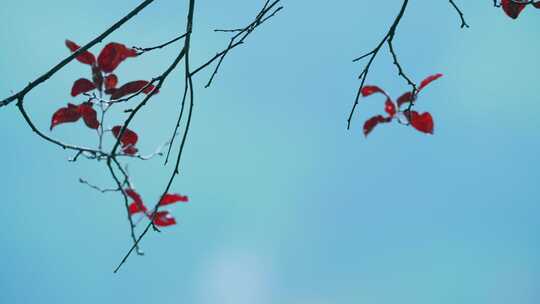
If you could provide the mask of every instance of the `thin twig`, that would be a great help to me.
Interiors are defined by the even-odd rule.
[[[183,38],[188,34],[186,33],[183,34],[169,41],[164,43],[157,46],[145,48],[135,47],[134,45],[133,49],[138,50],[140,55],[147,52],[157,49],[160,49],[165,47]]]
[[[227,47],[223,50],[219,52],[209,60],[191,72],[192,77],[194,75],[218,59],[219,60],[210,78],[205,86],[207,88],[211,85],[219,70],[224,59],[231,50],[244,43],[245,40],[252,32],[266,21],[274,16],[284,8],[282,6],[276,7],[276,5],[282,0],[276,0],[271,3],[267,0],[263,8],[259,12],[253,21],[242,29],[224,30],[214,30],[217,32],[238,32],[231,38]]]
[[[87,181],[81,178],[79,178],[79,182],[88,186],[93,189],[98,191],[102,193],[112,192],[116,192],[121,191],[121,188],[102,188],[98,186],[94,185]]]
[[[452,5],[459,15],[461,20],[461,28],[465,28],[463,27],[469,28],[469,26],[466,22],[464,15],[460,8],[455,4],[454,0],[449,0],[450,4]]]
[[[358,104],[362,89],[369,73],[369,70],[375,58],[386,41],[388,42],[392,54],[393,51],[392,42],[394,38],[396,30],[401,20],[404,15],[406,8],[408,4],[408,0],[404,0],[402,4],[401,8],[395,19],[393,23],[386,34],[373,50],[361,56],[354,59],[353,62],[369,57],[368,63],[365,66],[358,78],[359,78],[361,82],[348,118],[347,121],[347,129],[350,129],[352,118]],[[413,83],[413,88],[415,87],[414,83],[404,74],[400,64],[398,63],[394,63],[398,68],[399,73],[400,71],[400,76],[407,80],[409,84]],[[395,53],[391,55],[394,57],[394,62],[398,62]]]

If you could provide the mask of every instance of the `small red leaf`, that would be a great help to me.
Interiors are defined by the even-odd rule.
[[[90,91],[96,89],[96,88],[95,84],[91,81],[82,77],[74,82],[71,92],[71,96],[75,97],[76,96],[82,93],[85,93]]]
[[[133,131],[127,128],[126,128],[120,140],[121,143],[126,146],[129,145],[134,145],[137,143],[138,139],[138,135]],[[118,136],[119,136],[122,129],[122,126],[115,126],[111,129],[113,134],[118,140]]]
[[[396,113],[396,107],[394,103],[389,99],[387,99],[385,103],[385,112],[389,114],[390,117],[393,117]]]
[[[408,102],[412,102],[413,100],[412,92],[406,92],[397,99],[397,103],[398,107],[401,107],[401,105]]]
[[[534,2],[533,5],[534,7],[540,9],[540,1],[536,2]]]
[[[381,115],[377,115],[369,119],[364,123],[363,130],[365,136],[367,137],[370,132],[375,128],[375,126],[381,123],[389,122],[392,119],[390,118],[385,118]]]
[[[118,82],[118,79],[116,75],[115,74],[111,74],[105,77],[105,88],[106,92],[109,90],[115,89]]]
[[[128,208],[129,210],[129,214],[131,215],[141,212],[147,213],[147,209],[142,202],[137,202],[135,201],[131,203]]]
[[[188,198],[189,197],[178,194],[166,194],[162,199],[160,202],[161,207],[162,206],[175,203],[178,202],[188,202]]]
[[[168,211],[160,211],[158,212],[157,212],[153,221],[153,223],[157,226],[163,227],[172,225],[176,224],[174,217],[172,217]]]
[[[134,190],[130,188],[126,189],[125,190],[126,195],[127,195],[136,202],[142,204],[143,201],[142,200],[141,196]]]
[[[106,73],[110,73],[114,71],[122,61],[129,57],[133,57],[137,56],[136,50],[129,48],[122,44],[116,43],[108,43],[103,49],[99,55],[97,60],[99,66],[102,71]]]
[[[410,111],[410,113],[408,112],[404,114],[409,118],[410,123],[413,127],[419,131],[424,133],[433,134],[434,128],[434,123],[431,114],[427,112],[420,114],[418,112],[414,111]]]
[[[78,112],[78,107],[70,103],[68,103],[67,107],[58,109],[53,115],[52,117],[50,129],[51,130],[57,125],[59,124],[71,122],[75,122],[80,119],[81,115],[79,111]]]
[[[383,90],[380,88],[376,86],[364,86],[363,88],[362,86],[361,92],[362,96],[366,97],[376,93],[381,93],[388,97],[389,98],[387,93]]]
[[[151,85],[150,85],[144,89],[142,93],[149,94],[156,89],[155,94],[159,93],[159,89],[158,91],[155,86]]]
[[[123,148],[122,148],[124,153],[130,155],[135,155],[138,151],[138,150],[135,146],[131,145],[127,145],[129,146],[123,146]]]
[[[425,78],[421,83],[418,89],[418,91],[420,91],[424,88],[429,84],[435,80],[436,80],[444,75],[440,73],[436,73],[438,74],[431,75]]]
[[[526,4],[521,4],[513,2],[513,0],[501,0],[501,4],[502,8],[507,15],[512,18],[515,19],[519,16],[522,11],[526,6]]]
[[[88,51],[84,52],[75,58],[80,62],[85,64],[92,65],[96,62],[95,56],[91,53]],[[80,47],[80,46],[73,42],[69,40],[66,40],[65,43],[68,48],[73,52],[77,51]]]
[[[138,136],[135,132],[131,130],[126,128],[124,132],[120,141],[122,144],[122,148],[124,153],[130,155],[135,155],[138,151],[138,150],[135,146],[138,140]],[[119,136],[122,129],[122,126],[113,126],[112,131],[113,135],[118,139]]]
[[[129,206],[129,214],[131,215],[140,212],[147,212],[147,209],[144,204],[141,197],[140,196],[136,191],[130,188],[124,190],[126,195],[130,197],[130,198],[134,200]]]
[[[97,119],[97,115],[96,111],[92,108],[93,104],[90,102],[86,102],[78,106],[78,110],[84,121],[87,126],[92,129],[98,129],[100,124],[98,120]]]
[[[128,95],[133,94],[138,92],[144,88],[143,93],[148,94],[154,90],[156,88],[152,85],[151,84],[150,86],[148,81],[140,80],[139,81],[135,81],[127,83],[123,85],[119,88],[112,91],[111,99],[116,100]],[[158,93],[157,90],[156,93]]]

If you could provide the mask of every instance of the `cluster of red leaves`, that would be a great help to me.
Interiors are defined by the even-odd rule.
[[[380,88],[376,86],[364,86],[361,90],[362,97],[366,97],[376,93],[380,93],[386,96],[385,107],[385,111],[389,116],[377,115],[372,117],[365,122],[363,128],[364,135],[366,136],[379,124],[384,123],[388,123],[395,119],[399,113],[402,113],[412,127],[421,132],[429,134],[433,134],[434,128],[433,118],[429,112],[419,113],[410,109],[401,110],[401,106],[415,101],[419,93],[429,84],[435,80],[443,76],[442,74],[435,74],[425,78],[421,83],[413,97],[413,92],[407,92],[403,94],[398,98],[396,103],[394,103],[388,94]]]
[[[67,107],[61,108],[54,113],[52,117],[50,129],[52,130],[55,126],[62,123],[71,122],[76,122],[82,117],[85,123],[89,128],[94,129],[98,129],[99,125],[99,121],[97,119],[97,115],[96,111],[92,108],[93,104],[90,102],[85,102],[79,105],[75,105],[68,102]]]
[[[135,190],[131,189],[126,189],[125,193],[134,201],[129,204],[129,215],[131,216],[138,213],[144,213],[149,219],[153,219],[154,225],[161,227],[170,226],[176,224],[175,218],[167,211],[157,211],[154,218],[153,213],[149,212],[147,208],[144,204],[141,197]],[[178,194],[166,194],[161,200],[159,204],[160,207],[172,204],[179,202],[187,203],[189,201],[188,197]]]
[[[520,1],[524,3],[519,3],[519,1],[515,0],[501,0],[501,6],[505,13],[510,17],[514,19],[516,19],[526,7],[530,4],[534,7],[538,9],[540,9],[540,1],[532,2],[528,0],[526,1]]]
[[[125,59],[138,56],[137,51],[122,44],[113,42],[106,45],[102,50],[97,58],[90,52],[86,51],[76,57],[77,61],[91,66],[92,80],[81,78],[75,81],[71,90],[71,96],[75,97],[81,94],[95,90],[110,95],[110,100],[116,100],[129,95],[142,91],[142,93],[149,94],[156,88],[147,81],[141,80],[129,82],[117,88],[118,81],[118,77],[112,73]],[[92,109],[92,102],[89,101],[77,106],[68,103],[68,108],[61,108],[54,113],[52,119],[51,128],[59,124],[77,121],[81,117],[83,117],[88,127],[96,130],[99,126],[95,113]],[[70,40],[66,40],[66,45],[73,53],[81,47]]]

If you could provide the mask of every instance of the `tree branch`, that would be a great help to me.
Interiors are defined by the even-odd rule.
[[[461,28],[465,28],[463,27],[469,28],[469,25],[467,24],[463,13],[460,9],[455,3],[454,0],[449,0],[450,4],[452,5],[459,15],[459,16],[461,20]]]
[[[347,121],[347,128],[349,131],[351,124],[352,118],[358,104],[362,89],[369,73],[369,70],[374,60],[378,54],[381,48],[385,42],[389,42],[388,43],[394,62],[398,69],[399,75],[407,81],[413,88],[413,94],[417,93],[416,92],[416,86],[405,74],[401,66],[397,60],[397,57],[393,50],[392,44],[395,34],[397,28],[400,22],[403,17],[408,4],[409,0],[404,0],[400,10],[389,30],[387,33],[374,49],[368,53],[354,59],[353,62],[369,57],[368,63],[367,63],[362,71],[359,76],[361,82],[348,118]]]

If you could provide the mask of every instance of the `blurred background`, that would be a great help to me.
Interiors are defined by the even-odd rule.
[[[395,46],[404,69],[417,81],[438,71],[446,75],[423,91],[416,109],[433,113],[436,135],[430,136],[396,124],[378,126],[366,140],[361,131],[364,120],[383,111],[383,97],[362,98],[350,131],[346,131],[346,120],[356,91],[363,62],[352,64],[351,59],[370,51],[384,35],[401,6],[401,1],[282,1],[285,8],[227,57],[212,88],[204,89],[210,70],[196,76],[196,102],[193,123],[182,163],[182,173],[172,190],[190,196],[191,203],[169,207],[179,223],[160,234],[150,233],[142,243],[145,257],[132,256],[117,275],[111,272],[131,245],[123,202],[119,194],[102,194],[78,183],[80,177],[103,187],[114,186],[103,163],[89,161],[67,162],[71,154],[34,136],[13,105],[0,109],[0,183],[2,206],[0,213],[0,303],[257,303],[308,304],[343,303],[535,304],[540,302],[540,203],[539,173],[540,105],[538,91],[540,9],[527,8],[517,20],[510,19],[488,1],[458,1],[471,28],[462,30],[457,12],[445,1],[412,1],[398,30]],[[63,44],[66,38],[85,44],[134,7],[139,1],[3,0],[0,12],[0,97],[16,92],[70,53]],[[265,1],[197,1],[192,48],[192,65],[199,65],[227,45],[230,36],[212,29],[243,27],[258,11]],[[80,122],[48,131],[52,112],[70,102],[81,103],[69,95],[74,79],[90,76],[88,67],[75,61],[26,97],[26,107],[40,129],[68,142],[92,145],[96,135]],[[157,1],[106,40],[144,47],[157,45],[185,31],[186,1]],[[183,83],[181,66],[131,125],[140,135],[138,147],[146,155],[168,139],[175,124]],[[125,62],[116,70],[121,82],[155,77],[167,67],[181,45],[177,44]],[[138,192],[149,202],[158,198],[172,169],[159,160],[130,162],[130,171]],[[407,90],[385,49],[375,61],[366,84],[377,84],[396,97]],[[126,114],[118,113],[108,121],[122,122]],[[91,49],[97,55],[104,43]]]

